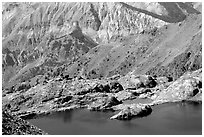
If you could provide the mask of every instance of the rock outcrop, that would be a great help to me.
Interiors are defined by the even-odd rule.
[[[157,104],[169,102],[174,102],[183,101],[194,100],[195,102],[196,98],[198,102],[200,101],[200,97],[202,92],[202,80],[201,76],[202,74],[202,70],[200,69],[190,74],[186,74],[184,75],[180,78],[174,82],[165,89],[160,92],[153,102],[153,104]],[[198,75],[195,75],[196,74]]]
[[[110,97],[106,99],[100,99],[95,102],[94,102],[88,106],[88,109],[92,111],[104,111],[113,110],[112,107],[114,106],[122,103],[122,101],[118,101],[115,97]]]
[[[21,119],[21,118],[16,117],[11,115],[9,112],[5,111],[3,111],[2,114],[2,135],[44,135],[48,134],[46,133],[45,132],[26,121]]]
[[[152,110],[150,106],[146,105],[138,104],[130,104],[128,105],[119,105],[113,108],[116,110],[122,110],[119,113],[111,117],[110,119],[126,120],[130,120],[135,117],[143,117],[148,115],[151,114]]]
[[[130,74],[129,76],[129,74],[127,75],[126,76],[121,78],[120,80],[119,78],[119,81],[125,89],[136,89],[134,90],[141,88],[152,88],[156,86],[157,84],[156,80],[152,77],[147,75],[134,75]]]
[[[123,90],[119,92],[114,95],[119,101],[131,100],[137,97],[133,94],[134,93],[127,91],[129,90]]]
[[[2,99],[2,104],[4,109],[9,109],[13,115],[18,116],[24,119],[29,119],[41,115],[45,115],[54,112],[63,111],[73,109],[82,108],[86,108],[93,111],[120,111],[119,113],[112,117],[112,119],[120,119],[122,120],[146,116],[150,114],[152,110],[151,107],[155,105],[172,102],[189,101],[191,102],[202,103],[202,69],[187,73],[175,81],[166,81],[167,78],[162,77],[154,78],[155,82],[159,80],[164,79],[165,82],[158,83],[153,87],[141,87],[137,89],[128,89],[119,88],[116,93],[114,90],[121,86],[119,81],[107,79],[99,80],[98,79],[92,80],[86,80],[82,79],[78,80],[69,80],[56,78],[52,80],[47,81],[47,83],[37,85],[27,90],[22,89],[18,91],[9,93],[4,95]],[[146,103],[140,104],[141,101],[133,101],[135,100],[147,100]],[[112,83],[117,83],[111,86],[115,85],[116,88],[110,88]],[[110,89],[114,89],[113,93]],[[125,75],[124,79],[128,77]]]
[[[65,79],[61,81],[59,78],[55,78],[55,79],[47,81],[46,83],[37,85],[28,89],[20,89],[10,93],[4,94],[3,101],[3,107],[10,110],[14,114],[21,117],[26,118],[24,119],[31,118],[43,114],[47,114],[52,112],[72,109],[81,108],[89,106],[89,105],[95,107],[97,105],[90,105],[90,104],[94,102],[100,107],[98,110],[106,110],[111,109],[112,105],[116,105],[123,102],[117,100],[114,95],[123,90],[123,88],[117,81],[113,80],[82,80],[84,79],[70,81]]]

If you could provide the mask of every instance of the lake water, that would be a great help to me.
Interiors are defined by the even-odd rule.
[[[129,121],[110,120],[109,118],[115,113],[111,112],[96,112],[83,109],[74,110],[62,112],[58,112],[45,116],[40,117],[36,119],[27,120],[33,124],[40,128],[49,134],[61,135],[63,134],[76,135],[114,135],[112,134],[119,135],[133,135],[133,134],[137,135],[141,134],[150,135],[156,135],[160,134],[171,135],[178,134],[176,135],[195,134],[202,134],[202,104],[182,103],[170,103],[166,104],[160,105],[153,107],[153,111],[150,115],[146,117],[133,119]]]

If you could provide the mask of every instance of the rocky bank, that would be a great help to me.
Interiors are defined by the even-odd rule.
[[[45,132],[24,120],[15,116],[11,116],[13,115],[6,111],[3,111],[2,114],[2,135],[44,135],[48,134],[46,133]]]

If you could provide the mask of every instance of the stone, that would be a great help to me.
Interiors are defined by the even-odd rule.
[[[145,87],[148,88],[152,88],[156,86],[157,84],[157,83],[153,77],[148,75],[149,76],[144,77],[144,80],[142,79],[143,82]]]
[[[164,84],[168,82],[170,82],[170,80],[166,77],[158,77],[157,79],[156,77],[156,81],[160,86],[160,84]]]
[[[152,110],[150,106],[149,105],[137,104],[125,104],[127,105],[122,104],[115,107],[116,110],[121,110],[120,112],[110,118],[111,119],[126,120],[130,120],[135,117],[143,117],[148,115],[151,114]]]
[[[157,84],[157,83],[154,78],[148,75],[139,75],[127,74],[126,76],[119,79],[120,84],[125,88],[123,89],[127,89],[136,90],[142,88],[152,88],[156,86]]]
[[[117,93],[115,93],[115,97],[120,101],[128,100],[129,99],[134,99],[135,97],[132,93],[127,91],[128,90],[123,90]]]
[[[95,102],[93,102],[93,103],[89,105],[87,109],[94,111],[102,111],[113,110],[112,107],[113,106],[123,103],[120,101],[119,101],[114,97],[109,97],[107,98],[102,98],[98,100]]]
[[[110,92],[112,93],[116,93],[123,90],[123,86],[118,82],[116,81],[112,81],[114,82],[110,82]]]
[[[181,101],[188,100],[193,97],[197,94],[199,93],[199,87],[200,83],[198,79],[190,77],[182,77],[174,82],[169,86],[158,94],[158,98],[157,96],[154,101],[155,104],[159,104],[167,102],[176,102]]]

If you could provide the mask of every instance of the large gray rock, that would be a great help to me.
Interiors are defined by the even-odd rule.
[[[127,74],[126,76],[119,79],[119,81],[124,88],[125,89],[133,89],[135,90],[141,88],[152,88],[156,86],[157,84],[157,83],[154,78],[148,75],[139,75]]]
[[[100,111],[113,110],[112,107],[113,106],[123,103],[120,101],[119,101],[114,97],[109,97],[107,98],[102,98],[98,100],[95,102],[94,102],[88,106],[88,109],[94,111]]]
[[[115,97],[120,101],[129,100],[136,98],[136,96],[135,96],[130,92],[126,91],[128,90],[124,90],[122,91],[121,91],[117,93],[115,93]]]
[[[122,104],[121,105],[117,105],[117,106],[113,108],[116,110],[122,110],[119,113],[111,117],[110,119],[126,120],[129,120],[135,117],[143,117],[149,115],[152,111],[151,107],[147,105],[139,104],[125,104],[127,105]]]
[[[155,104],[159,104],[167,102],[176,102],[181,101],[188,100],[195,96],[196,94],[201,93],[200,90],[200,83],[202,83],[198,78],[188,77],[183,77],[174,82],[167,88],[162,91],[158,94],[158,97],[156,97],[153,103]]]

